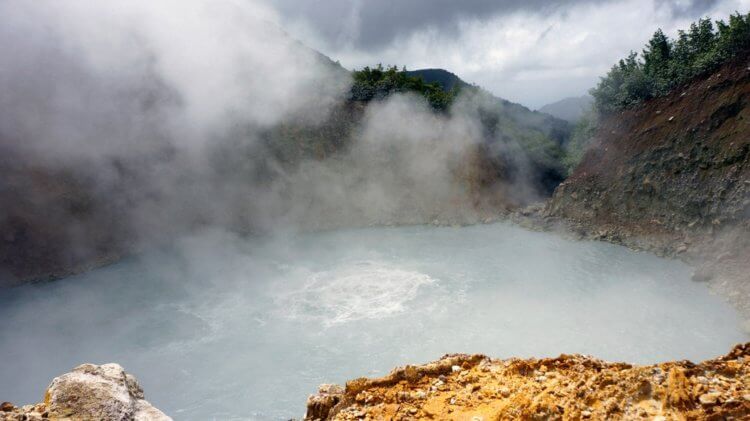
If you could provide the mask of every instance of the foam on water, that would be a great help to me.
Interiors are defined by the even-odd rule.
[[[326,326],[364,319],[378,319],[388,317],[407,310],[406,304],[416,297],[420,287],[435,283],[434,279],[425,274],[414,271],[400,269],[381,262],[363,261],[326,271],[313,273],[301,288],[292,290],[286,293],[281,293],[277,301],[284,314],[293,319],[305,318],[319,320]]]
[[[748,340],[733,309],[700,284],[689,281],[691,269],[683,264],[599,242],[572,242],[547,233],[530,232],[505,224],[459,228],[411,227],[346,230],[287,238],[245,239],[216,230],[180,240],[169,249],[153,251],[89,273],[57,282],[29,285],[0,292],[0,361],[5,362],[0,377],[0,399],[20,403],[39,402],[50,379],[82,363],[118,362],[139,378],[151,403],[180,420],[233,419],[287,419],[303,415],[305,399],[321,383],[337,383],[363,375],[383,375],[396,365],[425,362],[453,352],[483,353],[497,357],[555,356],[561,353],[585,353],[612,360],[649,363],[673,359],[704,359],[726,353],[734,343]]]

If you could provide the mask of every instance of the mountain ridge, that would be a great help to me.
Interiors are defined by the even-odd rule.
[[[574,123],[580,120],[585,114],[591,110],[594,100],[589,94],[577,97],[569,97],[544,105],[537,110],[539,111],[567,121]]]
[[[440,68],[425,68],[423,69],[407,70],[407,74],[410,76],[421,77],[426,83],[437,83],[446,91],[450,91],[457,87],[459,89],[470,86],[472,85],[464,81],[455,74],[448,70]]]

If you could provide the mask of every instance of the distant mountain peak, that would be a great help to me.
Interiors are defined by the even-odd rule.
[[[426,69],[420,69],[407,71],[407,75],[415,77],[421,77],[426,83],[438,83],[446,92],[451,90],[456,86],[463,87],[471,85],[464,81],[455,74],[447,70],[438,68],[428,68]]]
[[[570,122],[577,122],[591,107],[593,103],[593,98],[589,95],[583,95],[579,97],[570,97],[545,105],[537,110],[539,111]]]

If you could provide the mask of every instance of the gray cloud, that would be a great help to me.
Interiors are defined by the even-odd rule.
[[[459,23],[464,20],[484,20],[501,15],[521,11],[529,11],[540,14],[548,14],[574,4],[595,3],[595,0],[499,0],[414,0],[408,1],[390,0],[278,0],[275,5],[286,19],[307,21],[328,43],[338,46],[350,43],[361,48],[375,48],[382,47],[414,32],[430,28],[437,28],[440,32],[455,33],[459,32]]]
[[[692,18],[708,12],[719,4],[721,0],[665,0],[660,2],[656,2],[656,4],[669,8],[674,17],[688,17]]]
[[[632,51],[639,51],[658,27],[672,36],[700,17],[725,18],[735,11],[746,13],[750,10],[750,0],[550,0],[506,1],[472,0],[467,1],[431,0],[398,1],[394,0],[279,0],[273,3],[281,17],[282,24],[295,36],[352,69],[379,63],[404,65],[410,68],[440,67],[450,70],[469,82],[476,83],[501,97],[535,108],[565,97],[583,95],[618,60]]]

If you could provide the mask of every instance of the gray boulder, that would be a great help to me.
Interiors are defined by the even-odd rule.
[[[77,367],[70,372],[55,378],[46,391],[44,404],[47,408],[49,419],[78,419],[152,421],[171,421],[171,419],[144,399],[144,392],[134,377],[126,373],[120,365],[111,363],[99,366],[91,364],[84,364]]]

